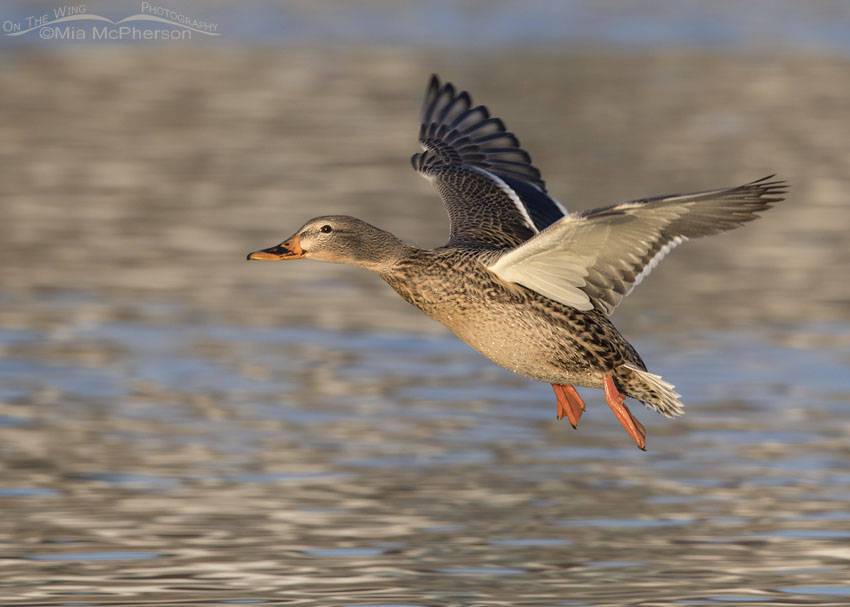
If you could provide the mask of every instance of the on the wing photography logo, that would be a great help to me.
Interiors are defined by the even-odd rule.
[[[50,12],[13,19],[4,19],[0,25],[5,36],[37,36],[43,40],[70,41],[130,41],[187,40],[195,36],[219,36],[218,24],[198,19],[160,5],[142,1],[138,12],[117,20],[88,12],[87,4],[65,4],[56,7]]]

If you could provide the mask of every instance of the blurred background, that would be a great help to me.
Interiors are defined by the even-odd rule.
[[[846,2],[498,1],[85,2],[77,3],[6,1],[0,14],[0,383],[0,603],[11,605],[654,605],[846,605],[850,597],[850,285],[850,7]],[[440,199],[410,167],[424,86],[432,72],[468,91],[517,133],[555,196],[573,211],[640,197],[736,185],[774,173],[791,184],[788,200],[743,229],[680,247],[617,310],[613,321],[641,352],[650,369],[678,385],[688,414],[671,421],[633,404],[648,430],[648,452],[639,452],[606,407],[600,391],[582,391],[589,408],[578,431],[555,419],[552,388],[511,374],[481,357],[396,296],[379,278],[356,268],[315,263],[246,263],[246,252],[276,244],[315,214],[354,214],[422,247],[442,245],[449,229]]]

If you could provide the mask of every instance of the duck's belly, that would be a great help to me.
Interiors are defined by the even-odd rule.
[[[538,322],[528,322],[529,318],[489,311],[458,323],[449,321],[444,323],[462,340],[487,358],[507,369],[535,380],[549,383],[568,384],[601,388],[604,372],[612,368],[613,354],[608,348],[590,343],[565,327]]]

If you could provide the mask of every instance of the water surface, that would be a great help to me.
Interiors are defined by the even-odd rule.
[[[838,59],[574,52],[462,57],[414,52],[304,50],[158,53],[135,49],[80,49],[62,56],[23,52],[5,60],[0,107],[4,120],[0,284],[0,594],[8,605],[613,605],[845,605],[848,594],[850,470],[850,335],[848,182],[850,151],[845,137],[848,62]],[[246,264],[245,252],[277,243],[313,214],[345,212],[364,217],[423,247],[441,243],[447,231],[443,208],[427,184],[410,170],[421,89],[435,69],[468,87],[518,132],[558,198],[573,209],[661,193],[729,185],[776,172],[793,183],[790,200],[744,230],[680,248],[630,297],[614,317],[654,370],[678,385],[688,413],[674,422],[633,406],[648,430],[648,452],[638,451],[594,390],[582,391],[589,408],[578,432],[556,419],[552,390],[492,365],[400,300],[376,278],[354,268],[308,263]]]

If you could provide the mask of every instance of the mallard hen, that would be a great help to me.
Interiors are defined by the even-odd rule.
[[[635,200],[597,209],[570,213],[547,193],[544,181],[515,136],[483,106],[474,106],[469,95],[432,76],[422,109],[419,139],[424,151],[411,157],[414,168],[435,186],[447,208],[451,224],[448,244],[432,250],[410,246],[392,234],[350,216],[323,216],[312,219],[279,245],[249,254],[248,260],[310,259],[361,266],[378,274],[407,301],[446,326],[477,351],[507,369],[553,386],[557,400],[557,418],[567,417],[575,428],[586,406],[573,386],[603,388],[607,403],[639,448],[645,449],[645,429],[624,403],[627,396],[670,418],[684,412],[674,386],[648,371],[640,356],[608,319],[613,310],[671,249],[687,240],[735,228],[783,199],[785,183],[768,177],[737,187]]]

